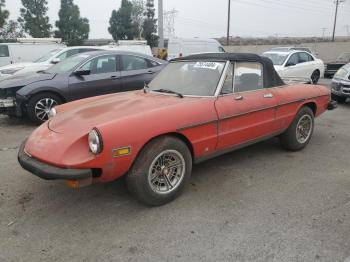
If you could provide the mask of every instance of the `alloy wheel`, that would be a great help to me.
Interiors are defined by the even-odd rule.
[[[35,115],[39,120],[44,121],[48,120],[49,118],[49,113],[52,108],[57,105],[58,105],[57,101],[51,98],[44,98],[40,100],[35,104]]]
[[[311,116],[309,115],[304,115],[299,119],[296,130],[296,135],[297,141],[301,144],[303,144],[307,142],[311,135],[313,126],[313,121]]]
[[[152,190],[158,194],[167,194],[175,190],[181,183],[185,175],[186,167],[185,161],[183,156],[179,152],[175,150],[167,150],[160,153],[153,161],[149,169],[148,180]]]

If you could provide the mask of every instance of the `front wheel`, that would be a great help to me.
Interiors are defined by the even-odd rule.
[[[306,147],[311,139],[313,133],[314,127],[314,115],[312,110],[308,107],[304,107],[300,109],[292,123],[286,131],[286,132],[281,135],[280,138],[281,145],[286,149],[292,151],[297,151],[301,150]]]
[[[145,204],[153,206],[159,206],[168,203],[177,197],[181,192],[188,181],[189,181],[192,169],[192,156],[186,144],[179,139],[172,137],[162,137],[152,141],[146,145],[139,155],[128,174],[126,178],[127,186],[132,195]]]
[[[62,99],[56,95],[51,93],[43,93],[35,95],[29,100],[29,101],[27,105],[27,110],[28,116],[31,121],[35,123],[40,124],[48,120],[49,118],[49,113],[52,108],[57,105],[62,104]]]

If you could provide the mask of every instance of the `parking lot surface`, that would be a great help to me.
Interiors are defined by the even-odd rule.
[[[278,139],[269,140],[195,166],[191,182],[182,196],[171,203],[161,207],[151,208],[138,203],[126,191],[123,180],[107,184],[98,184],[77,190],[68,189],[62,182],[49,182],[41,180],[21,169],[16,158],[18,146],[34,130],[35,126],[19,120],[0,116],[0,261],[197,261],[346,261],[350,254],[350,171],[349,167],[350,141],[350,102],[316,120],[315,132],[310,144],[304,151],[293,153],[285,151],[279,146]]]

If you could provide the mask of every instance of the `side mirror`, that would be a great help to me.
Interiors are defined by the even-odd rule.
[[[60,59],[58,58],[53,58],[51,62],[52,64],[56,64],[60,62]]]
[[[90,75],[91,71],[92,70],[83,69],[81,68],[77,70],[73,73],[77,76],[83,76]]]

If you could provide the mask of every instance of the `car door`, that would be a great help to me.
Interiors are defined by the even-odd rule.
[[[298,54],[299,58],[299,62],[298,64],[301,69],[302,69],[301,76],[305,78],[310,78],[315,69],[317,69],[317,63],[311,55],[305,52],[301,52],[299,53]]]
[[[285,65],[285,69],[283,73],[283,77],[294,77],[298,78],[305,77],[304,67],[299,62],[299,53],[295,53],[290,56]]]
[[[253,142],[274,134],[277,130],[277,126],[275,118],[275,109],[277,102],[270,89],[264,88],[263,69],[262,64],[253,62],[238,62],[231,66],[222,91],[215,104],[219,119],[218,126],[218,150],[227,149]]]
[[[69,91],[73,100],[78,99],[106,94],[110,93],[114,93],[123,91],[122,86],[122,82],[120,76],[120,72],[118,66],[118,61],[119,59],[117,55],[111,54],[113,55],[104,55],[96,57],[88,61],[77,69],[80,70],[90,70],[90,75],[78,76],[73,73],[69,78]]]
[[[140,56],[132,55],[121,55],[121,77],[123,85],[123,89],[126,91],[141,89],[144,87],[145,83],[149,83],[162,68],[158,63],[154,61]]]

